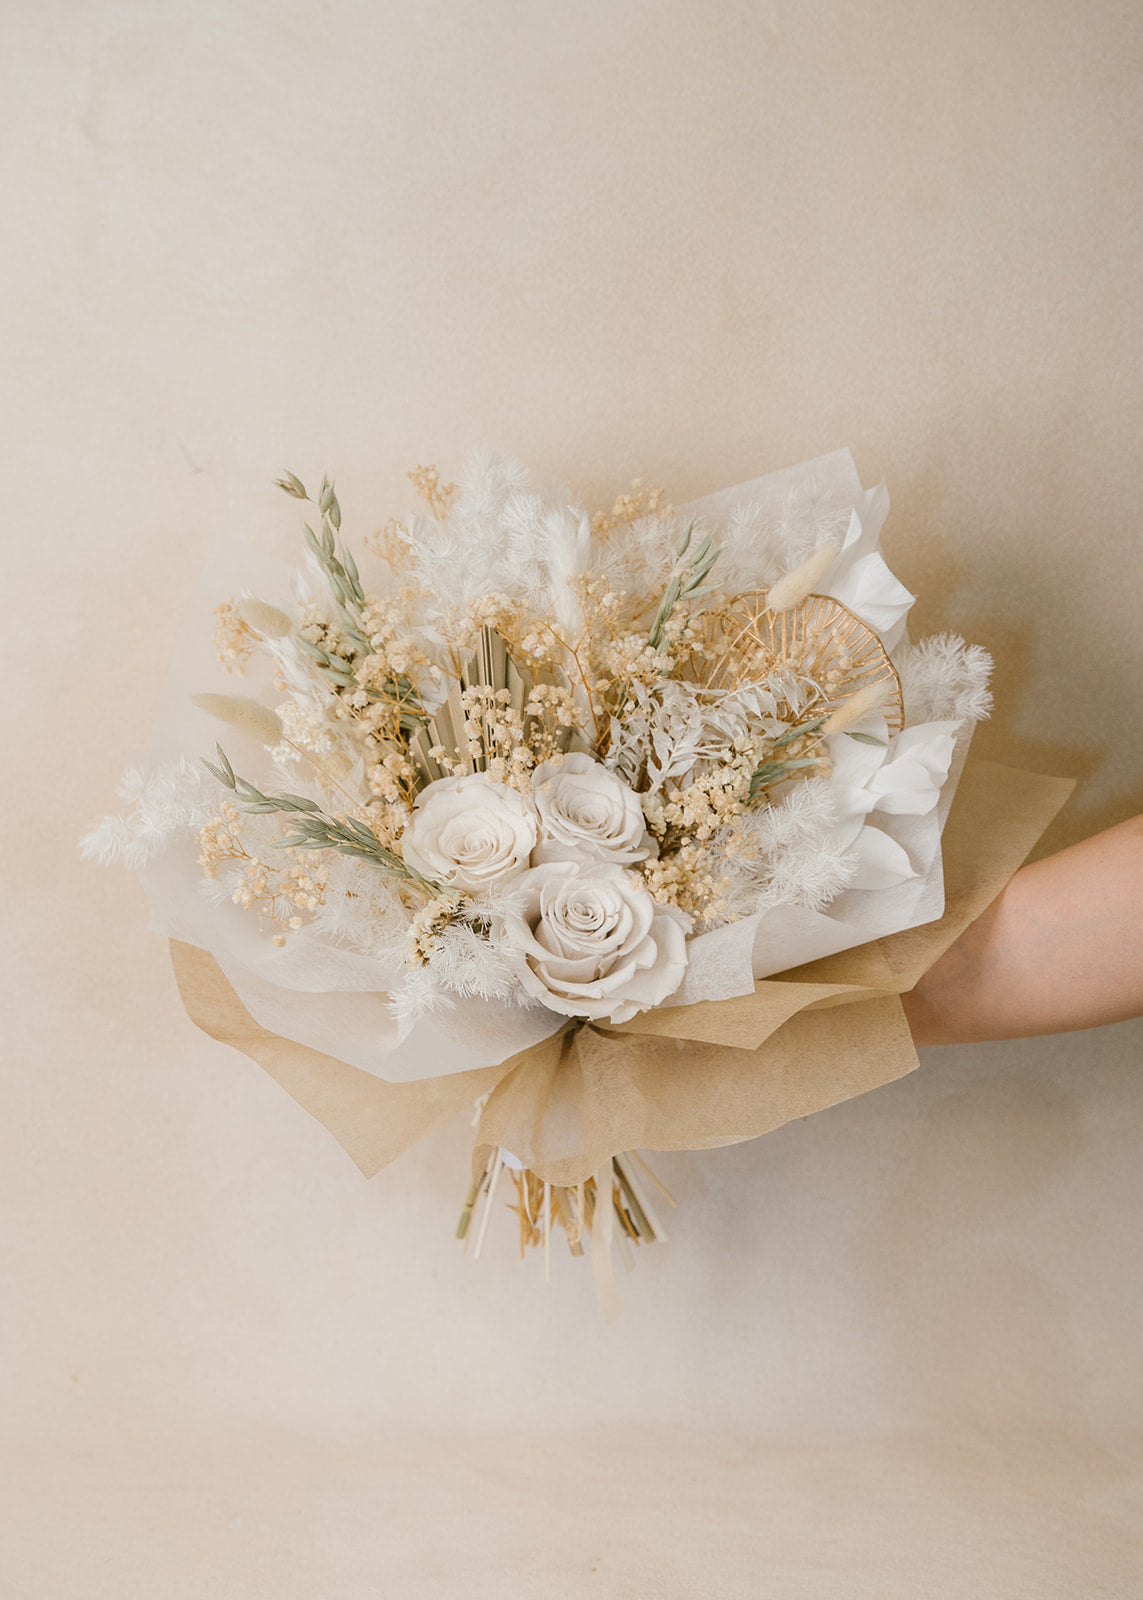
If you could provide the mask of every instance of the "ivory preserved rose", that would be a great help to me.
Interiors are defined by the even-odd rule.
[[[571,1016],[620,1023],[662,1002],[680,986],[687,966],[686,938],[690,920],[673,908],[657,904],[635,876],[616,865],[549,862],[532,869],[516,882],[521,909],[506,912],[503,932],[508,945],[524,958],[520,982],[548,1008]]]
[[[647,858],[655,849],[646,828],[640,799],[626,784],[587,753],[571,753],[558,762],[544,762],[533,773],[533,794],[543,834],[533,858],[535,864],[558,860],[603,861],[618,864],[633,863]]]
[[[425,878],[473,895],[506,881],[526,870],[538,835],[535,807],[516,790],[494,782],[482,772],[437,780],[422,790],[400,842],[403,862]]]

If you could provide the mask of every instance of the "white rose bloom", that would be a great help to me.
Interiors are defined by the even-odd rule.
[[[545,863],[531,870],[515,884],[520,906],[505,913],[503,932],[508,945],[526,958],[520,978],[525,988],[551,1009],[567,1015],[620,1023],[662,1002],[680,986],[687,964],[686,936],[690,925],[684,914],[655,902],[636,876],[619,866],[601,863],[583,866],[567,861]]]
[[[632,863],[646,859],[655,849],[646,827],[642,807],[636,794],[619,778],[586,753],[572,753],[559,762],[546,762],[537,767],[533,775],[532,793],[541,824],[541,839],[533,855],[533,864],[557,861]]]
[[[422,790],[399,844],[404,863],[426,878],[473,895],[511,879],[526,870],[538,835],[535,809],[530,800],[516,790],[494,782],[482,773],[439,779]]]

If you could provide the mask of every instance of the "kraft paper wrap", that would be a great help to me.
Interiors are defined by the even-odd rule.
[[[187,1014],[201,1030],[254,1059],[339,1141],[365,1175],[370,1177],[451,1115],[470,1110],[475,1099],[488,1093],[477,1131],[473,1171],[482,1171],[490,1150],[503,1145],[545,1180],[564,1186],[582,1182],[625,1150],[707,1148],[747,1139],[902,1077],[919,1065],[900,998],[1001,891],[1066,800],[1073,781],[970,762],[961,781],[942,839],[947,908],[939,920],[760,981],[749,996],[650,1011],[617,1028],[576,1024],[495,1066],[408,1083],[390,1082],[267,1031],[252,1019],[207,951],[172,940],[173,966]]]

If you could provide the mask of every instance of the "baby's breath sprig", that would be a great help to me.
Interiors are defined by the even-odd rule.
[[[328,849],[365,860],[383,872],[401,877],[431,895],[440,895],[441,888],[412,869],[397,855],[383,846],[367,825],[351,817],[327,818],[317,803],[305,797],[289,794],[267,795],[246,780],[238,777],[220,744],[216,744],[219,766],[202,757],[202,763],[217,781],[234,793],[241,811],[260,814],[283,813],[292,815],[296,834],[278,840],[279,847],[297,849]]]
[[[722,550],[722,546],[712,547],[712,537],[707,535],[688,558],[694,527],[692,522],[687,528],[677,548],[673,575],[669,581],[649,636],[649,642],[653,650],[658,650],[663,641],[666,627],[675,608],[679,603],[692,600],[712,591],[714,586],[706,584],[706,579]]]

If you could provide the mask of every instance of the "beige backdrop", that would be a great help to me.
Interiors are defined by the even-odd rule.
[[[929,1052],[912,1078],[746,1146],[660,1161],[682,1204],[672,1242],[625,1281],[627,1316],[608,1330],[594,1312],[590,1272],[558,1255],[552,1287],[513,1259],[507,1229],[475,1266],[450,1239],[465,1176],[466,1128],[454,1126],[372,1183],[249,1062],[191,1029],[134,879],[78,862],[75,838],[105,808],[127,752],[146,745],[183,593],[219,531],[274,549],[294,540],[294,515],[269,482],[279,468],[336,473],[348,531],[359,534],[410,502],[405,469],[428,459],[449,470],[484,439],[602,498],[639,473],[684,499],[849,443],[865,481],[889,480],[888,556],[920,598],[917,626],[958,628],[996,652],[999,712],[978,738],[987,755],[1081,779],[1048,844],[1059,845],[1140,809],[1140,12],[1116,0],[552,0],[5,0],[0,9],[4,168],[5,752],[6,1111],[0,1131],[4,1218],[2,1579],[5,1600],[262,1600],[515,1596],[1132,1597],[1143,1591],[1141,1023],[1047,1041]]]

